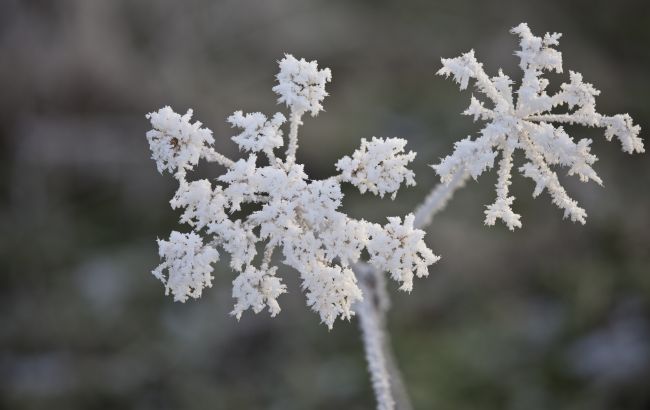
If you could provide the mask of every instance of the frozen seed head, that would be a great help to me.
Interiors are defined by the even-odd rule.
[[[475,179],[485,171],[494,167],[495,159],[501,154],[496,187],[497,198],[485,211],[485,223],[492,226],[500,218],[510,230],[521,226],[520,216],[512,210],[513,196],[509,195],[514,151],[522,150],[526,161],[518,169],[521,174],[533,180],[537,184],[533,193],[535,197],[545,190],[550,194],[553,203],[564,211],[564,216],[575,222],[586,223],[586,212],[567,193],[560,183],[553,166],[567,166],[569,175],[576,175],[583,183],[590,180],[603,184],[592,166],[598,159],[590,150],[591,139],[581,139],[576,142],[563,128],[561,124],[572,124],[603,128],[608,141],[615,137],[620,141],[623,151],[630,153],[644,153],[643,140],[639,138],[640,126],[634,125],[628,113],[608,116],[596,112],[595,98],[600,93],[592,84],[586,83],[580,73],[569,71],[569,82],[561,85],[558,93],[550,94],[546,91],[549,81],[543,77],[544,71],[562,73],[562,54],[554,48],[559,44],[560,33],[547,33],[542,37],[534,36],[526,24],[522,23],[510,31],[520,37],[520,49],[516,51],[524,75],[518,89],[513,89],[514,82],[500,70],[496,77],[489,77],[475,57],[473,50],[456,58],[442,59],[443,67],[438,71],[438,75],[451,76],[464,90],[473,79],[477,92],[486,98],[483,102],[472,95],[470,107],[463,113],[486,123],[477,138],[468,137],[455,143],[454,152],[433,167],[444,182],[449,182],[459,173],[467,172]]]
[[[152,128],[146,135],[154,161],[155,161],[159,172],[167,171],[172,173],[189,169],[196,165],[201,157],[209,148],[214,141],[211,130],[202,127],[202,122],[190,123],[193,113],[191,109],[181,116],[173,111],[168,105],[157,111],[147,114],[146,118],[150,120]]]
[[[235,304],[232,314],[239,318],[249,309],[257,313],[267,308],[272,317],[280,312],[279,298],[286,290],[274,264],[274,253],[281,255],[281,262],[299,272],[308,307],[319,314],[321,321],[331,328],[337,318],[350,319],[354,314],[353,306],[363,295],[351,266],[360,260],[365,249],[370,256],[369,263],[384,271],[401,284],[400,289],[411,290],[414,276],[426,276],[428,267],[438,259],[424,243],[424,232],[413,228],[413,217],[392,218],[384,225],[351,218],[340,210],[343,198],[341,182],[351,182],[363,192],[369,191],[377,195],[395,194],[402,184],[414,185],[414,174],[407,167],[416,154],[404,151],[407,141],[397,138],[362,140],[360,149],[336,163],[341,174],[322,180],[311,180],[305,172],[303,165],[295,162],[294,150],[281,157],[274,151],[284,145],[285,116],[279,112],[270,118],[260,113],[245,114],[237,110],[227,121],[242,131],[231,139],[248,155],[234,162],[213,150],[211,132],[198,123],[190,124],[191,110],[183,117],[166,107],[148,116],[154,129],[148,133],[153,155],[159,167],[174,173],[180,185],[170,203],[172,208],[181,210],[180,222],[188,225],[191,232],[184,234],[173,231],[169,241],[159,240],[161,263],[153,272],[164,284],[166,291],[181,301],[200,296],[203,289],[211,284],[212,263],[218,260],[218,248],[230,255],[230,267],[236,272],[232,292]],[[273,88],[291,111],[289,140],[297,138],[297,116],[309,111],[314,115],[323,109],[321,103],[326,94],[324,84],[332,79],[329,69],[318,70],[317,64],[287,55],[280,63],[279,84]],[[197,165],[200,158],[225,165],[227,169],[215,178],[187,181],[187,171]],[[177,138],[177,146],[169,142]],[[264,155],[268,161],[259,162]]]
[[[292,112],[300,115],[306,112],[310,112],[312,116],[316,116],[323,108],[322,101],[328,94],[325,89],[325,84],[331,81],[331,72],[329,68],[319,69],[316,61],[307,61],[303,58],[299,60],[287,53],[284,58],[279,62],[280,71],[276,76],[278,84],[272,88],[274,92],[279,95],[278,102],[286,104]]]

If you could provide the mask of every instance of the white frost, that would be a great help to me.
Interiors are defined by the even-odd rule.
[[[475,178],[494,166],[495,158],[500,154],[496,201],[487,207],[485,223],[492,226],[499,218],[512,230],[516,227],[521,227],[520,216],[512,210],[513,197],[509,193],[513,152],[518,149],[524,151],[526,162],[518,169],[523,175],[534,180],[536,184],[533,197],[547,189],[554,204],[564,210],[564,216],[585,224],[587,212],[569,197],[551,166],[558,165],[569,167],[568,175],[577,175],[582,182],[592,180],[599,184],[603,183],[592,167],[598,158],[590,152],[591,139],[581,139],[576,143],[559,124],[572,124],[604,128],[606,139],[619,138],[625,153],[644,152],[643,142],[638,136],[641,127],[634,125],[628,114],[605,116],[596,111],[595,98],[600,92],[584,81],[581,73],[569,72],[570,82],[562,84],[558,92],[550,96],[546,91],[549,81],[542,77],[543,71],[562,73],[562,54],[554,49],[561,35],[548,33],[543,37],[533,36],[527,24],[523,23],[511,30],[520,37],[520,49],[515,53],[520,59],[520,67],[523,71],[522,82],[517,90],[513,92],[513,82],[500,69],[497,76],[489,78],[476,58],[473,50],[456,58],[442,59],[443,67],[438,71],[438,75],[451,76],[464,90],[473,78],[477,91],[486,96],[491,109],[472,95],[469,107],[464,114],[487,123],[475,139],[467,138],[456,142],[454,152],[433,167],[444,182],[450,182],[457,174],[466,172]],[[568,109],[563,113],[554,113],[553,110],[566,105]]]
[[[361,148],[339,162],[340,175],[322,180],[311,180],[304,171],[304,165],[295,163],[298,124],[304,111],[314,115],[322,110],[321,102],[327,94],[324,87],[331,77],[329,69],[318,70],[317,64],[287,55],[280,63],[279,83],[274,89],[291,109],[288,151],[284,158],[277,158],[273,150],[284,145],[282,126],[286,119],[280,112],[269,119],[261,113],[245,114],[238,110],[227,121],[244,131],[232,138],[241,150],[249,152],[248,157],[233,161],[216,152],[208,144],[213,142],[210,131],[189,123],[191,112],[182,117],[167,107],[149,116],[154,128],[148,135],[159,168],[182,171],[175,173],[179,188],[170,203],[174,209],[183,209],[180,219],[194,230],[188,234],[173,233],[170,241],[159,241],[162,264],[153,271],[178,301],[200,296],[202,288],[211,284],[211,263],[217,260],[219,247],[230,255],[230,266],[238,275],[233,282],[233,296],[236,302],[232,314],[238,318],[248,309],[258,312],[267,307],[272,317],[281,311],[277,298],[286,291],[272,264],[274,252],[281,253],[283,263],[299,272],[308,305],[319,314],[321,321],[331,328],[337,318],[349,319],[354,313],[352,306],[363,297],[351,265],[359,261],[365,248],[371,257],[369,262],[401,283],[401,289],[411,290],[414,276],[426,276],[428,267],[438,259],[423,242],[424,232],[413,228],[413,215],[406,217],[402,225],[401,218],[391,218],[385,226],[351,218],[339,210],[343,197],[340,184],[347,181],[357,186],[362,192],[369,191],[382,196],[387,193],[394,195],[402,184],[415,185],[414,173],[405,167],[415,158],[415,153],[403,151],[407,141],[397,138],[362,140]],[[187,181],[187,170],[191,170],[201,158],[225,165],[226,170],[214,180]],[[268,158],[262,166],[258,161],[263,155]],[[178,145],[168,143],[175,136]],[[264,248],[263,256],[257,250]]]

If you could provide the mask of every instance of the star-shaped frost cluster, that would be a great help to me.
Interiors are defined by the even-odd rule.
[[[303,113],[317,114],[327,93],[324,86],[332,78],[329,69],[319,70],[315,61],[310,62],[288,55],[279,62],[278,85],[273,89],[290,109],[288,147],[283,160],[275,152],[284,145],[282,126],[287,120],[283,114],[277,113],[269,118],[260,113],[245,114],[238,110],[227,121],[240,132],[231,138],[249,156],[234,162],[214,150],[212,132],[197,122],[191,123],[192,110],[180,116],[168,106],[147,115],[154,128],[146,134],[159,172],[169,171],[179,181],[179,188],[170,202],[172,208],[184,210],[179,220],[192,228],[190,233],[173,232],[168,240],[159,240],[160,257],[164,260],[153,272],[178,302],[200,297],[203,289],[212,283],[212,264],[219,259],[218,247],[230,255],[230,267],[238,273],[233,282],[234,314],[238,319],[248,308],[258,313],[267,307],[272,317],[281,311],[277,298],[287,290],[272,263],[274,251],[281,253],[284,263],[299,272],[308,304],[330,329],[338,317],[349,319],[354,313],[351,306],[363,296],[351,266],[359,261],[364,250],[370,255],[369,262],[378,269],[385,270],[407,291],[412,290],[413,278],[428,275],[428,266],[439,260],[423,242],[424,232],[413,227],[413,215],[392,218],[384,225],[354,219],[339,211],[342,201],[341,182],[348,182],[358,187],[361,192],[370,191],[376,195],[395,194],[402,183],[414,186],[413,173],[406,167],[416,154],[403,151],[407,141],[397,138],[362,140],[361,148],[338,162],[339,175],[322,180],[312,180],[305,174],[303,165],[296,164],[297,134]],[[187,181],[187,173],[202,159],[224,165],[226,171],[213,182],[206,179]],[[266,156],[266,165],[258,165],[260,155]]]
[[[555,205],[564,210],[564,216],[585,224],[586,212],[565,191],[551,167],[557,165],[568,167],[568,175],[577,175],[582,182],[590,180],[603,184],[592,167],[597,158],[590,150],[591,139],[573,140],[560,124],[571,124],[603,128],[607,141],[615,137],[620,141],[623,151],[630,153],[644,153],[643,140],[639,138],[640,126],[634,125],[628,113],[608,116],[596,112],[595,98],[600,92],[591,84],[584,82],[581,73],[570,71],[568,83],[561,84],[559,92],[549,94],[546,90],[550,82],[542,76],[545,71],[562,73],[562,54],[555,49],[562,34],[554,33],[538,37],[532,34],[528,26],[522,23],[510,31],[520,37],[520,49],[516,52],[524,76],[517,90],[513,91],[513,81],[499,69],[498,76],[489,78],[476,58],[473,50],[456,58],[442,59],[443,67],[438,71],[439,75],[452,76],[462,89],[466,89],[470,80],[474,79],[477,90],[487,98],[489,107],[472,95],[470,107],[463,113],[487,123],[475,139],[467,138],[456,142],[454,152],[433,167],[444,182],[449,182],[458,172],[467,172],[475,179],[485,171],[493,167],[497,156],[501,153],[496,188],[497,198],[485,211],[485,224],[492,225],[500,218],[511,230],[521,226],[520,216],[512,210],[513,197],[508,195],[514,154],[517,149],[523,150],[526,161],[519,169],[522,174],[535,182],[534,198],[546,189]],[[564,113],[553,112],[560,107],[567,108]]]

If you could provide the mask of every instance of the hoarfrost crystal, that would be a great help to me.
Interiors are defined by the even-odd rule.
[[[212,278],[212,269],[210,265],[219,259],[218,251],[210,246],[204,246],[202,238],[197,234],[192,232],[185,234],[173,231],[168,241],[158,239],[160,257],[165,261],[154,270],[153,274],[165,284],[167,294],[171,293],[176,301],[185,302],[189,297],[196,298],[200,297],[204,288],[211,286]],[[166,277],[164,273],[165,269],[168,273]]]
[[[371,256],[369,262],[381,270],[389,271],[393,279],[402,283],[400,289],[411,292],[413,285],[413,276],[422,277],[428,275],[427,267],[440,258],[424,245],[423,240],[424,232],[413,227],[414,215],[410,214],[405,217],[403,224],[399,217],[391,217],[388,224],[384,227],[372,226],[370,233],[371,238],[367,247]]]
[[[413,276],[426,276],[428,267],[438,259],[423,242],[424,232],[413,228],[413,215],[392,219],[385,225],[350,218],[339,210],[342,201],[341,182],[351,182],[363,192],[368,191],[382,196],[388,192],[394,197],[401,184],[414,185],[414,173],[406,168],[416,155],[412,152],[405,153],[406,140],[397,138],[362,140],[361,148],[338,162],[339,175],[320,181],[309,180],[301,164],[296,164],[297,135],[303,113],[318,114],[322,109],[322,101],[327,94],[324,85],[332,79],[329,69],[319,69],[315,61],[310,62],[287,55],[279,64],[278,84],[273,89],[290,109],[288,145],[283,159],[274,152],[284,145],[282,126],[286,121],[285,115],[278,113],[269,119],[262,113],[245,114],[239,110],[227,119],[229,124],[243,131],[231,138],[249,156],[233,161],[214,151],[212,133],[197,123],[190,123],[192,111],[181,117],[168,107],[147,115],[154,129],[146,134],[159,170],[172,172],[180,185],[170,203],[173,209],[183,209],[180,221],[189,225],[192,231],[186,234],[173,232],[169,241],[159,241],[162,264],[153,271],[177,301],[200,297],[202,289],[212,284],[212,264],[218,260],[217,247],[230,254],[230,266],[238,275],[233,282],[233,297],[236,301],[232,314],[238,318],[249,308],[256,313],[266,309],[274,316],[281,311],[277,298],[286,292],[286,287],[276,274],[277,266],[272,266],[274,252],[281,252],[284,263],[299,272],[308,305],[320,315],[321,321],[331,328],[337,318],[349,318],[354,314],[353,305],[364,297],[351,266],[360,260],[364,248],[370,255],[370,264],[389,273],[406,290],[412,290]],[[226,171],[213,182],[207,180],[187,181],[187,171],[193,168],[201,158],[224,165]],[[259,155],[267,156],[268,166],[258,166]],[[244,204],[258,204],[257,210],[248,211]],[[265,251],[258,255],[260,243]]]
[[[319,70],[316,61],[307,62],[304,58],[299,60],[292,56],[287,54],[279,63],[280,71],[276,77],[278,81],[277,85],[273,87],[273,91],[279,95],[278,102],[284,103],[290,108],[292,112],[301,114],[308,111],[315,117],[323,108],[321,102],[328,94],[325,89],[326,83],[331,81],[331,71],[327,68]]]
[[[153,129],[147,132],[147,137],[152,153],[152,158],[157,162],[157,168],[160,173],[164,171],[174,172],[176,170],[183,171],[196,165],[201,157],[209,151],[207,147],[214,142],[211,130],[201,127],[201,122],[190,123],[193,113],[191,109],[183,116],[174,112],[170,107],[166,106],[158,111],[148,114],[147,117],[151,122]]]
[[[415,152],[404,153],[405,139],[395,138],[380,139],[373,137],[369,143],[366,139],[361,139],[361,147],[353,153],[352,159],[348,156],[339,160],[336,165],[337,169],[342,172],[342,180],[357,186],[361,193],[369,191],[376,195],[383,197],[385,193],[391,193],[394,200],[397,191],[403,182],[409,187],[415,185],[414,173],[406,167],[415,157]]]
[[[282,133],[279,127],[287,120],[282,113],[276,113],[271,120],[267,120],[266,116],[261,113],[255,113],[243,115],[242,111],[238,111],[228,118],[233,127],[243,128],[245,130],[240,134],[231,139],[239,145],[241,149],[254,152],[261,152],[271,153],[273,149],[281,147],[283,144]]]
[[[605,129],[605,136],[608,141],[615,137],[620,141],[623,151],[629,153],[644,152],[643,141],[638,136],[641,127],[634,125],[628,114],[605,116],[596,111],[595,98],[600,92],[584,81],[581,74],[571,71],[569,76],[570,82],[562,84],[558,92],[550,95],[545,91],[550,82],[541,76],[544,71],[562,73],[562,54],[554,49],[561,35],[546,33],[544,37],[534,36],[526,24],[522,23],[510,31],[519,36],[521,49],[516,52],[524,75],[521,84],[513,93],[512,80],[500,70],[497,76],[490,78],[476,59],[473,50],[456,58],[442,59],[443,67],[438,71],[439,75],[452,76],[462,89],[466,89],[471,79],[475,80],[477,91],[487,96],[491,109],[472,95],[469,108],[463,113],[488,123],[476,139],[466,138],[456,143],[454,152],[433,167],[444,182],[449,182],[459,173],[467,172],[474,178],[493,167],[496,157],[501,153],[496,189],[497,195],[495,202],[487,207],[485,223],[492,226],[499,218],[512,230],[521,226],[520,216],[511,209],[514,197],[508,196],[514,152],[517,148],[524,152],[527,161],[518,169],[523,175],[534,180],[536,184],[533,196],[537,196],[546,189],[555,205],[564,210],[564,216],[585,224],[586,212],[565,191],[551,165],[561,165],[569,168],[568,175],[577,175],[582,182],[592,180],[599,184],[603,183],[592,167],[597,157],[590,152],[591,139],[573,140],[559,124],[574,124]],[[564,113],[554,113],[552,110],[565,105],[569,109]]]

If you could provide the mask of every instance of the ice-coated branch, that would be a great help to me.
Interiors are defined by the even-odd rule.
[[[365,296],[363,300],[359,301],[357,306],[358,320],[365,352],[368,369],[376,399],[378,409],[395,410],[395,399],[393,393],[393,389],[395,381],[394,376],[400,376],[391,373],[389,358],[391,354],[388,348],[387,333],[385,327],[384,318],[389,302],[382,276],[376,269],[366,263],[358,263],[354,265],[354,271],[358,274],[360,286]]]
[[[209,150],[205,150],[202,154],[203,158],[208,162],[214,162],[219,164],[227,168],[234,166],[234,161],[228,158],[224,155],[215,151],[213,148]]]
[[[414,226],[419,229],[423,229],[430,225],[434,217],[439,211],[443,210],[456,191],[465,185],[469,177],[469,173],[461,171],[453,175],[448,183],[441,182],[434,187],[422,203],[416,208],[415,213]]]
[[[292,112],[290,118],[290,124],[289,141],[286,153],[289,165],[295,163],[296,158],[296,154],[298,146],[298,131],[299,127],[302,123],[302,114],[298,113]]]
[[[341,182],[348,182],[358,187],[361,192],[369,191],[381,196],[388,194],[394,196],[402,184],[414,185],[414,174],[407,167],[416,153],[403,151],[407,141],[397,138],[362,140],[361,148],[337,163],[341,175],[321,180],[312,180],[304,173],[304,166],[296,163],[298,127],[305,112],[315,116],[323,109],[322,102],[326,95],[325,86],[331,79],[330,69],[319,69],[315,61],[308,62],[286,55],[279,63],[278,83],[273,89],[279,96],[278,102],[289,106],[289,131],[287,151],[283,159],[275,152],[285,144],[282,128],[287,119],[281,112],[269,117],[261,113],[234,112],[227,120],[239,133],[231,138],[247,156],[234,162],[214,150],[212,132],[199,122],[191,123],[192,110],[181,117],[168,106],[146,115],[154,128],[146,134],[159,171],[172,173],[180,185],[170,203],[172,208],[183,210],[179,221],[190,226],[190,233],[172,232],[169,241],[159,241],[162,264],[153,271],[178,302],[200,297],[204,288],[212,284],[211,265],[219,259],[218,248],[230,255],[230,266],[238,274],[233,283],[233,297],[236,302],[232,314],[238,318],[249,308],[256,313],[267,309],[273,317],[280,312],[279,297],[287,291],[271,261],[275,249],[282,254],[284,264],[298,271],[309,307],[318,313],[322,322],[331,328],[337,318],[350,319],[354,314],[353,305],[364,297],[351,266],[359,261],[364,251],[370,255],[369,263],[399,282],[401,289],[411,290],[414,276],[421,277],[428,275],[428,267],[439,258],[423,242],[424,232],[413,227],[413,216],[390,218],[385,225],[350,218],[339,210],[342,201]],[[202,158],[225,166],[226,171],[213,180],[187,181],[188,174]],[[262,155],[267,157],[268,165],[260,166],[257,159]],[[264,245],[264,254],[258,257],[258,245]],[[252,209],[245,204],[257,204]]]
[[[382,272],[367,263],[359,262],[354,265],[353,269],[359,279],[360,286],[365,298],[357,304],[364,306],[357,308],[358,323],[360,327],[368,368],[379,408],[384,408],[389,403],[394,402],[394,408],[401,410],[411,410],[412,407],[401,372],[398,367],[393,354],[390,341],[390,335],[386,327],[386,313],[390,306],[390,302],[386,287],[386,280]],[[377,344],[376,340],[381,340],[381,344]],[[374,338],[366,337],[375,334]],[[374,380],[380,381],[375,385]]]
[[[472,95],[470,107],[463,113],[486,123],[477,139],[466,138],[455,143],[454,152],[433,167],[445,184],[461,173],[466,172],[475,179],[485,171],[494,167],[495,160],[500,154],[496,201],[485,210],[485,224],[492,225],[500,218],[511,230],[521,226],[520,216],[512,210],[513,197],[508,195],[513,163],[512,156],[517,149],[524,152],[526,161],[518,171],[536,183],[534,197],[546,190],[550,195],[554,204],[563,210],[565,216],[576,222],[585,223],[587,214],[565,191],[552,167],[558,165],[568,167],[568,175],[577,175],[582,182],[592,180],[599,184],[603,183],[592,167],[598,158],[590,152],[591,139],[582,139],[576,142],[559,124],[570,124],[603,128],[606,140],[610,141],[615,137],[620,141],[623,151],[630,153],[644,153],[643,141],[639,137],[640,129],[627,114],[608,116],[596,112],[595,97],[601,93],[591,84],[584,82],[581,73],[569,71],[569,82],[561,85],[558,93],[550,94],[546,91],[550,81],[542,77],[544,72],[562,73],[562,54],[554,48],[559,44],[560,33],[547,33],[542,37],[534,36],[526,24],[522,23],[510,31],[520,38],[520,48],[515,54],[519,57],[523,78],[518,88],[513,92],[513,81],[500,70],[497,76],[489,78],[476,58],[473,50],[456,58],[442,59],[443,67],[438,71],[438,75],[451,76],[464,90],[473,79],[478,92],[488,98],[489,107]],[[555,112],[565,107],[565,112]]]
[[[384,334],[381,328],[378,312],[370,305],[373,302],[368,298],[359,303],[358,308],[359,322],[366,355],[366,358],[373,388],[377,402],[377,410],[391,410],[395,409],[395,401],[391,389],[391,381],[384,349]]]

